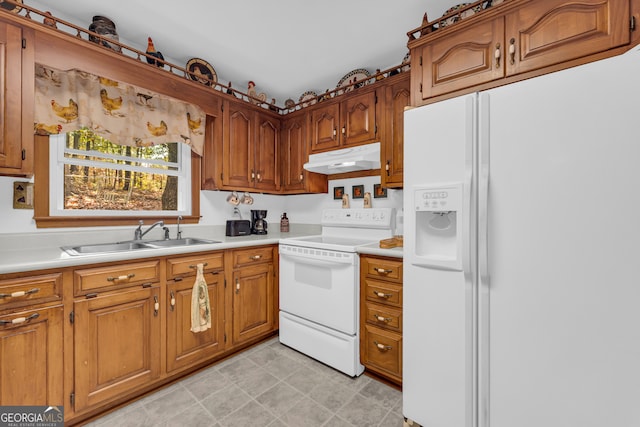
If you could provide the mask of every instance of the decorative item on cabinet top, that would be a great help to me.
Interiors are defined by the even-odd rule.
[[[111,39],[119,43],[119,39],[114,22],[106,17],[97,15],[92,17],[93,21],[89,27],[89,31],[93,32],[107,39]],[[95,43],[100,44],[106,47],[113,49],[114,51],[121,52],[121,47],[117,45],[89,34],[89,40]]]
[[[198,58],[192,58],[187,62],[186,67],[188,72],[188,76],[191,80],[196,81],[208,86],[213,86],[213,84],[217,82],[217,75],[213,67],[206,61],[202,59]]]
[[[258,93],[256,89],[255,88],[255,84],[253,81],[249,81],[248,84],[248,89],[249,101],[253,103],[254,104],[259,105],[262,103],[266,102],[267,97],[266,93],[262,92]]]
[[[20,12],[22,8],[18,6],[1,1],[0,3],[0,7],[6,10],[16,13]],[[16,3],[22,4],[24,0],[14,0],[15,4]]]
[[[356,69],[344,75],[339,81],[336,86],[337,89],[344,88],[344,90],[341,90],[335,93],[338,95],[356,89],[368,83],[368,78],[372,75],[369,71],[363,68],[359,68],[361,69]]]
[[[307,106],[315,104],[317,101],[317,96],[316,92],[312,91],[306,91],[301,95],[299,99],[299,103],[302,103],[302,107],[307,107]]]

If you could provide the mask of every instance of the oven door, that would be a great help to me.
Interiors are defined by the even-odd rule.
[[[280,268],[280,310],[349,335],[356,335],[358,326],[358,293],[359,259],[356,253],[335,251],[285,245],[279,246]]]

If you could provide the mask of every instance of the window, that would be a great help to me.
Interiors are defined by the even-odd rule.
[[[115,144],[85,130],[47,137],[36,137],[36,158],[41,158],[36,167],[36,208],[35,217],[38,227],[56,227],[135,224],[139,220],[170,220],[182,216],[186,223],[199,221],[199,157],[193,155],[189,146],[179,142],[145,146],[127,146]]]
[[[190,205],[187,197],[190,193],[190,148],[185,144],[175,142],[171,143],[141,147],[118,145],[84,130],[50,137],[50,162],[50,193],[52,197],[50,208],[50,215],[94,216],[99,215],[134,215],[141,216],[174,215],[190,215]]]

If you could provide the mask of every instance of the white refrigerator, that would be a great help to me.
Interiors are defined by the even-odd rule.
[[[403,369],[403,415],[425,427],[640,427],[640,53],[637,48],[623,55],[498,88],[405,111],[404,218],[405,223]]]

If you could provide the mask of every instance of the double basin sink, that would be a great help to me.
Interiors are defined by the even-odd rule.
[[[178,239],[170,239],[149,241],[137,240],[109,243],[91,244],[87,244],[72,246],[63,246],[62,249],[69,254],[74,256],[105,253],[114,253],[146,249],[153,249],[177,247],[184,247],[198,245],[220,243],[220,241],[196,238],[182,238]]]

